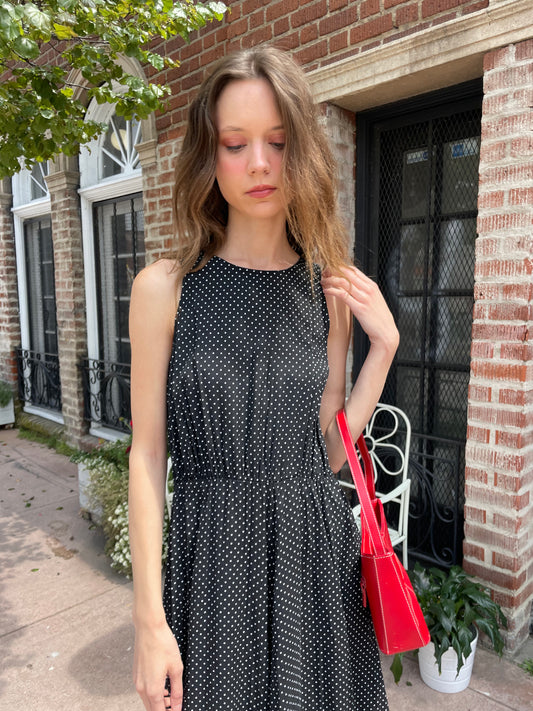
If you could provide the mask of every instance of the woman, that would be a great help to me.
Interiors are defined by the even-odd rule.
[[[187,130],[177,167],[174,197],[178,239],[176,260],[161,260],[144,269],[134,281],[131,303],[133,445],[130,456],[130,536],[134,577],[135,683],[147,710],[220,711],[364,711],[388,709],[370,615],[361,602],[358,533],[349,505],[334,475],[346,460],[334,413],[345,404],[345,368],[353,315],[370,339],[370,350],[345,406],[354,438],[362,431],[380,396],[399,338],[391,315],[376,285],[348,262],[346,236],[336,211],[333,161],[321,131],[303,72],[283,52],[262,46],[223,59],[202,86],[190,110]],[[167,435],[175,484],[166,578],[162,597],[160,569]]]

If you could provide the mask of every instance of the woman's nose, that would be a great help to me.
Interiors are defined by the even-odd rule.
[[[268,172],[269,168],[269,162],[265,146],[262,142],[261,144],[252,144],[251,149],[252,147],[249,164],[249,169],[250,173],[263,172]]]

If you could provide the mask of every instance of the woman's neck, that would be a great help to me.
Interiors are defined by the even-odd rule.
[[[229,220],[224,243],[217,253],[219,257],[236,264],[252,268],[267,269],[282,269],[290,266],[297,260],[298,256],[289,243],[287,238],[285,221],[276,220],[254,221],[246,225],[240,221]]]

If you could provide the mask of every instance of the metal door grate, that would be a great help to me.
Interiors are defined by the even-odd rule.
[[[478,98],[465,110],[456,105],[453,112],[449,106],[439,115],[438,107],[429,112],[373,123],[369,132],[371,156],[369,170],[372,189],[368,198],[370,247],[374,261],[374,272],[396,319],[400,332],[400,345],[381,400],[398,406],[406,412],[412,424],[411,472],[412,484],[409,531],[410,556],[445,566],[462,561],[464,486],[464,460],[472,320],[481,110]]]

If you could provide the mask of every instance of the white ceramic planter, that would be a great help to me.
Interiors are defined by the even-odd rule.
[[[6,406],[0,408],[0,425],[7,425],[15,423],[14,408],[14,404],[12,399]]]
[[[457,675],[457,655],[454,649],[449,649],[443,654],[441,664],[441,674],[439,674],[438,666],[434,654],[434,646],[432,642],[418,650],[418,655],[420,672],[422,680],[432,689],[445,693],[454,693],[462,691],[468,687],[471,678],[478,637],[476,632],[476,636],[471,644],[472,652],[464,661],[463,665]]]
[[[92,506],[87,493],[90,477],[89,471],[84,464],[78,462],[78,476],[79,498],[80,508],[90,513],[92,519],[98,523],[101,521],[102,515],[102,511],[101,507]]]

